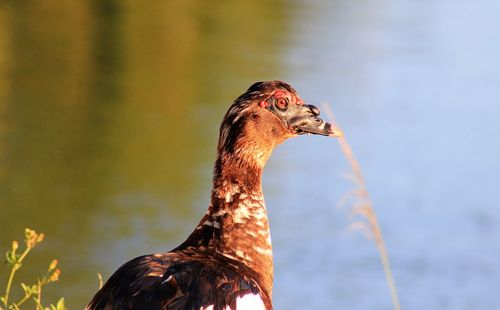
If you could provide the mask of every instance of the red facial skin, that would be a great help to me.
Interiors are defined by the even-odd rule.
[[[304,101],[295,94],[292,94],[288,92],[281,90],[276,90],[273,94],[264,100],[260,101],[259,104],[260,107],[265,108],[269,107],[269,102],[268,104],[267,99],[273,96],[277,99],[280,98],[285,98],[293,103],[297,104],[298,105],[303,105]]]

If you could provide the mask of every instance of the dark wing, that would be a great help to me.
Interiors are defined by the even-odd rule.
[[[110,278],[94,297],[87,307],[88,310],[114,309],[199,309],[213,305],[213,310],[222,310],[227,308],[236,309],[236,302],[237,298],[247,294],[259,294],[268,310],[272,308],[269,298],[260,291],[257,283],[239,269],[244,267],[234,263],[206,257],[195,258],[178,253],[166,253],[138,257],[121,266]]]

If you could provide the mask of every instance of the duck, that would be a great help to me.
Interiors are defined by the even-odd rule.
[[[213,310],[272,309],[273,269],[273,255],[269,222],[262,189],[262,177],[263,169],[274,148],[289,138],[303,135],[342,136],[342,132],[319,117],[320,111],[316,106],[304,103],[292,86],[280,80],[255,82],[233,102],[224,117],[220,127],[217,151],[213,174],[213,185],[210,202],[207,211],[187,239],[171,251],[140,256],[127,262],[117,269],[87,305],[86,310],[117,309],[174,309]]]

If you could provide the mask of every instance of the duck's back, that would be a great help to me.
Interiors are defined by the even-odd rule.
[[[271,309],[272,307],[266,296],[260,291],[259,287],[250,274],[245,274],[247,270],[237,262],[223,257],[216,257],[178,253],[162,253],[138,257],[128,262],[119,268],[96,295],[87,307],[88,310],[109,309],[208,309],[216,310],[237,309]]]

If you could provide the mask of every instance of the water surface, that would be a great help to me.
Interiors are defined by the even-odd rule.
[[[141,254],[169,249],[185,239],[207,207],[218,125],[229,104],[254,81],[279,78],[291,82],[308,103],[330,102],[363,168],[387,244],[403,309],[494,309],[498,302],[497,291],[500,286],[500,214],[497,197],[500,190],[500,144],[498,140],[500,104],[500,4],[484,0],[473,3],[462,1],[411,2],[361,1],[262,1],[209,4],[193,1],[144,5],[130,1],[51,3],[8,2],[0,4],[0,245],[5,249],[27,226],[45,232],[48,238],[29,260],[32,269],[21,272],[23,280],[37,276],[55,256],[59,259],[63,273],[59,283],[47,289],[47,298],[65,296],[70,309],[82,308],[96,290],[98,271],[106,277],[126,260]],[[376,247],[359,232],[346,229],[353,220],[348,207],[334,207],[353,184],[341,176],[349,169],[334,140],[321,137],[301,137],[286,142],[275,151],[265,171],[264,187],[271,220],[276,267],[274,297],[275,309],[390,309],[390,298]],[[1,268],[0,277],[6,278],[6,268]]]

